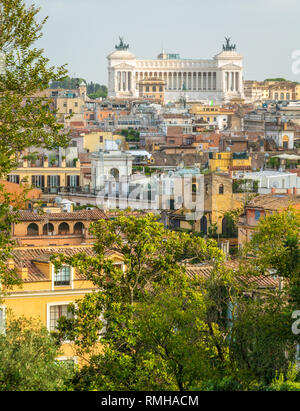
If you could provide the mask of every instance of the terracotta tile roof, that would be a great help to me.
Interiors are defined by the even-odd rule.
[[[247,208],[261,208],[269,210],[277,210],[289,207],[290,206],[296,206],[300,205],[300,197],[292,195],[278,194],[267,194],[265,195],[260,195],[252,199],[247,206]]]
[[[53,247],[15,248],[12,252],[13,258],[15,263],[15,267],[20,268],[25,266],[28,270],[28,278],[23,281],[26,282],[31,282],[50,281],[46,274],[41,271],[35,263],[36,262],[48,263],[50,261],[50,257],[54,254],[63,254],[70,257],[78,253],[84,253],[89,256],[96,256],[92,246],[73,246],[71,247]],[[83,275],[77,272],[75,277],[78,279],[86,279]]]
[[[83,253],[91,257],[96,256],[96,252],[94,250],[92,245],[83,246],[51,247],[25,247],[13,249],[12,253],[16,269],[17,268],[26,267],[28,270],[28,278],[23,281],[26,282],[38,282],[49,281],[49,277],[38,268],[38,263],[48,263],[52,254],[62,254],[68,257],[71,257],[79,253]],[[213,269],[213,266],[207,263],[195,265],[185,265],[186,273],[190,278],[192,278],[199,275],[205,279],[209,278]],[[239,278],[243,281],[246,281],[251,284],[255,284],[260,288],[274,288],[279,287],[279,280],[271,276],[262,276],[261,277]],[[229,261],[225,265],[231,269],[236,269],[238,266],[236,262]],[[106,258],[116,254],[121,256],[118,252],[112,251],[107,251]],[[77,271],[76,274],[76,279],[84,280],[86,277]]]
[[[19,211],[19,216],[18,221],[42,221],[47,220],[51,221],[64,220],[64,221],[69,220],[80,220],[93,221],[97,221],[101,219],[107,219],[107,216],[104,211],[97,208],[92,210],[83,210],[67,213],[69,212],[52,213],[36,214],[31,211],[25,210]]]
[[[203,265],[190,266],[186,266],[186,274],[191,278],[196,277],[194,276],[199,275],[205,279],[208,279],[210,276],[213,267],[207,264],[203,264]]]
[[[272,276],[262,276],[258,277],[252,276],[254,277],[240,277],[241,281],[258,286],[258,288],[279,288],[279,279]],[[202,264],[196,265],[186,265],[186,272],[189,277],[192,278],[197,275],[199,275],[205,279],[209,278],[213,269],[213,266],[206,263]],[[238,264],[234,262],[230,261],[225,263],[227,267],[233,270],[238,268]]]

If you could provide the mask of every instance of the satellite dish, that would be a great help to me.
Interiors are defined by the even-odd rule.
[[[62,202],[62,198],[60,197],[56,197],[55,199],[55,203],[60,204]]]

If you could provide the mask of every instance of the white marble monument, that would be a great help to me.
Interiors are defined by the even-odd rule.
[[[208,60],[198,59],[181,59],[178,54],[168,54],[163,51],[156,60],[145,60],[137,59],[135,55],[129,51],[129,45],[123,43],[122,37],[120,40],[120,44],[116,46],[116,50],[107,57],[108,61],[108,97],[123,98],[138,98],[138,82],[143,79],[151,77],[156,77],[164,80],[166,85],[165,94],[165,101],[177,101],[182,98],[189,100],[206,101],[213,101],[217,103],[227,102],[234,98],[244,98],[243,83],[243,57],[236,52],[236,46],[230,44],[230,38],[225,38],[227,43],[223,46],[223,50],[212,59]]]

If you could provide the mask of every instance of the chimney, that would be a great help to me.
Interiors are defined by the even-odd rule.
[[[275,194],[276,193],[276,189],[274,188],[275,187],[271,188],[271,194]]]
[[[18,273],[19,273],[22,280],[24,280],[28,278],[28,268],[26,267],[22,267],[18,269]]]
[[[295,186],[293,189],[293,195],[297,196],[298,194],[298,190]]]
[[[287,193],[289,196],[292,192],[292,190],[291,189],[287,189]]]

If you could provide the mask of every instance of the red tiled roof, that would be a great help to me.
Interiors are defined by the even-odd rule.
[[[74,212],[47,213],[41,214],[36,214],[31,211],[25,210],[19,211],[18,216],[18,221],[42,221],[47,220],[51,221],[58,220],[77,220],[96,221],[102,219],[107,219],[107,215],[100,209],[97,208],[92,210],[82,210]]]
[[[81,246],[73,246],[69,248],[67,247],[58,247],[24,248],[17,248],[12,251],[13,258],[15,263],[15,266],[19,268],[22,266],[28,268],[28,278],[23,280],[25,282],[29,282],[50,281],[49,277],[39,269],[35,262],[50,262],[50,257],[54,254],[63,254],[66,256],[70,257],[78,253],[84,253],[89,256],[96,256],[92,246],[85,247]],[[77,279],[84,279],[86,278],[77,271],[76,276]]]
[[[258,286],[258,288],[279,288],[279,279],[272,276],[261,276],[257,277],[253,276],[251,277],[238,277],[241,281]],[[186,272],[189,277],[193,277],[199,275],[205,279],[209,278],[213,269],[213,266],[206,264],[199,264],[201,265],[190,266],[186,266]],[[228,268],[233,270],[238,268],[238,264],[231,261],[224,263]]]

